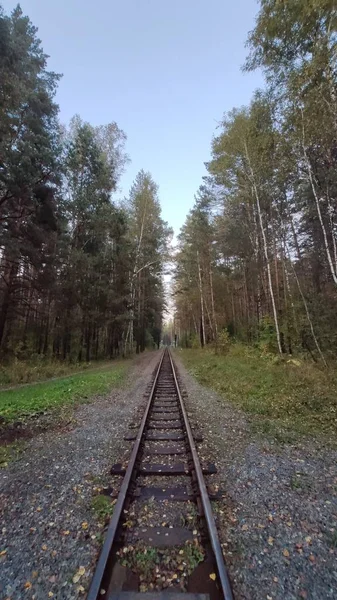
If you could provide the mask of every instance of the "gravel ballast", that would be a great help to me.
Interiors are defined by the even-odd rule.
[[[324,600],[337,598],[337,504],[336,500],[337,480],[336,452],[315,441],[299,441],[295,444],[282,446],[270,439],[264,439],[253,433],[246,415],[213,391],[202,386],[187,372],[176,351],[175,358],[181,383],[188,393],[186,403],[189,413],[203,433],[204,441],[199,446],[199,457],[217,462],[218,474],[209,479],[224,492],[224,501],[212,503],[236,600]]]
[[[0,472],[0,511],[2,527],[1,546],[1,560],[0,598],[15,600],[26,598],[34,600],[53,598],[57,600],[70,600],[85,596],[101,544],[100,534],[101,528],[93,514],[91,503],[93,496],[102,485],[111,483],[112,478],[108,476],[110,466],[128,456],[131,447],[129,442],[123,441],[123,435],[127,432],[129,423],[138,419],[137,411],[145,402],[143,397],[159,358],[158,351],[140,356],[132,366],[125,385],[112,391],[109,395],[78,407],[74,412],[75,424],[71,429],[58,431],[52,430],[38,435],[28,442],[21,457]]]

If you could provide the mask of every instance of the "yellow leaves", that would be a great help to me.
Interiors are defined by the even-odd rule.
[[[310,554],[309,559],[311,562],[315,562],[315,556],[312,554]]]
[[[85,521],[83,522],[82,523],[82,528],[83,530],[87,530],[89,526],[87,522]]]
[[[64,530],[62,533],[62,535],[67,536],[71,533],[70,532],[69,530]]]
[[[271,523],[273,520],[273,515],[271,514],[268,515],[268,519]]]
[[[209,578],[213,581],[217,580],[216,579],[216,575],[215,573],[211,573],[209,576]]]
[[[48,597],[50,597],[50,598],[54,596],[53,592],[51,591],[48,592]]]
[[[32,587],[32,583],[29,581],[28,581],[24,584],[24,588],[27,590],[31,589]]]
[[[288,550],[289,549],[284,549],[283,552],[283,556],[287,558],[289,558],[290,554]]]
[[[41,512],[42,510],[42,509],[39,505],[36,509],[37,512]]]
[[[241,526],[243,527],[241,528],[243,531],[247,531],[248,530],[248,526],[249,525],[245,524]]]
[[[274,541],[274,538],[271,536],[269,536],[268,541],[267,539],[268,544],[272,546]]]
[[[192,534],[193,532],[193,535],[197,535],[198,533],[198,531],[197,530],[193,530]]]
[[[305,537],[305,541],[309,544],[311,545],[312,543],[312,538],[310,536],[306,536],[308,537]]]
[[[7,550],[5,549],[0,552],[0,557],[2,557],[6,555],[7,554]]]
[[[73,577],[73,583],[77,583],[80,579],[85,573],[85,567],[81,566],[80,566],[78,570]]]
[[[42,548],[43,551],[46,551],[47,549],[47,545],[45,544],[43,544],[41,548]]]
[[[85,588],[81,585],[77,587],[77,591],[82,594],[86,593],[85,592]]]

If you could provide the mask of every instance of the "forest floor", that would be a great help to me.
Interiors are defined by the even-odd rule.
[[[235,594],[236,600],[325,600],[336,597],[337,581],[337,453],[332,440],[333,431],[336,427],[336,391],[334,378],[316,368],[311,374],[305,365],[277,365],[253,355],[244,355],[238,347],[223,358],[195,350],[175,352],[180,378],[188,394],[187,405],[189,412],[203,433],[204,441],[199,450],[203,460],[214,460],[219,472],[214,477],[215,483],[224,493],[223,502],[215,503],[216,519]],[[321,404],[321,412],[317,406],[319,400]]]
[[[0,363],[0,389],[5,391],[16,388],[23,385],[33,385],[38,382],[48,381],[86,372],[110,368],[112,360],[100,360],[88,362],[71,362],[60,360],[51,360],[44,358],[22,361],[24,360],[14,360],[8,364]]]
[[[102,487],[109,482],[109,467],[130,452],[130,442],[123,442],[123,436],[143,401],[143,396],[159,357],[157,352],[145,354],[131,362],[123,383],[106,395],[92,398],[90,403],[77,405],[73,410],[71,422],[64,427],[40,433],[27,442],[21,454],[4,469],[0,470],[0,519],[3,526],[0,552],[1,572],[0,597],[15,600],[27,599],[44,600],[49,597],[58,600],[71,600],[82,596],[89,583],[101,544],[101,535],[104,519],[108,512],[99,493]]]
[[[66,377],[53,378],[48,381],[21,385],[8,390],[0,390],[0,466],[5,463],[20,452],[22,446],[21,441],[49,428],[63,427],[71,424],[74,408],[77,404],[89,401],[95,395],[103,394],[111,389],[122,384],[131,361],[121,360],[111,362],[92,369]]]
[[[201,384],[208,386],[249,415],[251,429],[282,443],[295,441],[303,436],[321,437],[324,444],[336,445],[337,435],[337,369],[324,369],[310,361],[303,361],[299,359],[290,359],[282,361],[273,355],[265,354],[256,349],[239,344],[233,344],[226,356],[216,355],[211,350],[184,350],[181,355],[186,366]]]

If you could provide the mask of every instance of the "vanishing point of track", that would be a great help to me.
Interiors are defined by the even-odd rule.
[[[191,429],[170,351],[166,348],[162,354],[147,399],[146,407],[137,434],[132,431],[124,438],[135,442],[126,468],[119,464],[112,466],[111,474],[123,476],[113,514],[105,536],[105,540],[86,600],[134,600],[143,598],[147,600],[165,599],[174,600],[234,600],[225,564],[211,505],[211,499],[216,499],[216,495],[209,493],[204,477],[216,472],[214,465],[201,465],[195,445],[202,440],[201,435]],[[157,526],[136,529],[125,527],[130,507],[147,499],[160,503],[164,514],[166,503],[194,503],[198,521],[198,536],[204,552],[203,566],[199,565],[195,568],[196,576],[191,577],[185,592],[172,584],[165,589],[148,593],[138,592],[138,583],[124,587],[115,575],[121,547],[139,540],[145,545],[162,548],[178,546],[193,541],[193,537],[197,532],[185,527],[174,526],[163,523]],[[174,487],[166,484],[156,487],[151,482],[166,481],[168,477],[172,480],[185,481],[187,485]]]

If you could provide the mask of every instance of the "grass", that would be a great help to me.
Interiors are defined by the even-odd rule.
[[[99,361],[87,363],[71,363],[66,361],[50,360],[43,358],[28,361],[16,360],[7,365],[5,364],[0,365],[0,388],[46,380],[53,378],[61,377],[93,369],[100,369],[104,367],[109,368],[111,365],[111,361]]]
[[[106,393],[112,388],[121,384],[126,372],[126,364],[121,361],[113,363],[108,370],[105,366],[100,370],[77,374],[53,381],[45,382],[0,392],[0,415],[2,422],[9,423],[19,420],[23,420],[27,417],[47,411],[53,411],[72,406],[79,401],[84,401],[95,395],[101,395]]]
[[[91,508],[94,514],[96,519],[104,523],[112,516],[114,508],[114,504],[110,497],[100,494],[101,495],[94,496],[91,502]]]
[[[180,355],[188,370],[203,384],[210,387],[251,416],[252,425],[255,430],[274,438],[281,442],[288,443],[297,439],[299,435],[312,436],[321,436],[333,440],[337,431],[337,378],[336,371],[323,369],[309,361],[293,360],[280,360],[276,357],[262,354],[260,350],[233,343],[227,355],[221,356],[207,350],[182,350]]]

